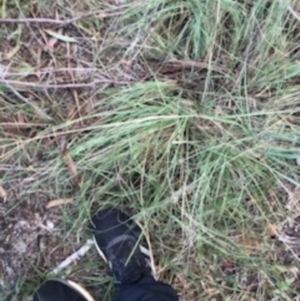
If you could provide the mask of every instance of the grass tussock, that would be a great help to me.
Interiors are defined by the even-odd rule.
[[[295,242],[299,216],[297,188],[299,184],[299,86],[300,66],[298,1],[179,0],[121,1],[84,1],[80,3],[69,0],[52,2],[16,1],[2,3],[2,17],[17,20],[0,25],[1,52],[0,75],[0,106],[1,144],[0,183],[10,199],[0,207],[7,224],[28,218],[23,209],[35,208],[44,221],[52,221],[56,232],[51,234],[37,226],[36,231],[42,236],[55,236],[59,241],[44,244],[55,251],[44,250],[45,261],[41,263],[35,258],[25,264],[26,277],[17,277],[17,284],[8,290],[5,281],[1,280],[6,296],[24,299],[65,254],[76,248],[86,237],[86,224],[91,209],[107,205],[118,206],[134,214],[150,240],[160,278],[174,285],[184,300],[295,300],[299,297],[298,268],[299,245]],[[68,275],[95,288],[109,280],[94,270],[92,258],[69,269]],[[82,15],[76,21],[62,24],[28,22],[20,23],[23,18],[47,18],[66,20]],[[73,203],[51,210],[43,210],[48,200],[72,197]],[[39,193],[45,194],[45,200],[40,201]],[[104,296],[109,295],[110,285]]]

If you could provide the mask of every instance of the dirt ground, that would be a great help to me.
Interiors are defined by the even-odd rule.
[[[81,247],[89,236],[88,231],[82,231],[84,236],[80,237],[77,232],[62,228],[62,215],[60,211],[54,209],[50,210],[45,207],[52,198],[40,189],[30,192],[30,183],[34,178],[26,178],[21,182],[16,183],[10,188],[6,187],[6,200],[1,202],[0,207],[1,218],[0,223],[0,267],[1,275],[0,282],[1,286],[0,295],[6,296],[3,300],[19,300],[20,296],[25,297],[30,295],[38,283],[42,283],[55,267]],[[78,281],[86,286],[96,296],[105,294],[110,294],[111,280],[106,266],[99,257],[93,247],[84,257],[80,262],[80,267],[77,269],[75,261],[68,269],[61,271],[64,277],[68,276]],[[105,280],[96,281],[99,283],[103,282],[102,286],[91,286],[91,281],[90,279],[98,277]],[[19,191],[28,188],[26,194]]]

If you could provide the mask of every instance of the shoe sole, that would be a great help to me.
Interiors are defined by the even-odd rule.
[[[88,301],[95,301],[95,299],[90,295],[88,291],[86,291],[83,287],[76,283],[70,280],[58,279],[51,279],[57,281],[64,284],[78,292],[83,297]]]
[[[94,235],[93,238],[94,244],[98,253],[105,262],[109,265],[110,269],[112,269],[111,263],[108,261],[103,252],[100,248],[97,243],[96,238]],[[139,244],[140,251],[149,258],[149,261],[151,261],[151,255],[149,249],[148,249],[142,245]],[[149,262],[149,266],[151,269],[151,274],[154,275],[155,273],[151,264]]]

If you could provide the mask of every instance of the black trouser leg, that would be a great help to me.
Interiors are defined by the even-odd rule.
[[[159,281],[154,280],[153,276],[147,276],[143,278],[138,282],[133,284],[121,284],[119,290],[117,297],[116,296],[115,301],[178,301],[178,296],[174,289],[169,285]]]

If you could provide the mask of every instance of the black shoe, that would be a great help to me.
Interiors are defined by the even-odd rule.
[[[95,245],[100,255],[108,264],[114,275],[117,282],[122,283],[133,283],[138,281],[144,276],[151,274],[150,261],[150,255],[149,250],[141,245],[140,241],[142,237],[142,233],[137,225],[133,223],[127,215],[121,211],[113,208],[109,208],[107,209],[101,209],[93,216],[91,221],[94,234]]]
[[[33,301],[94,301],[91,295],[82,287],[78,284],[68,280],[58,279],[51,279],[53,280],[48,280],[41,285],[35,292],[33,297]]]

